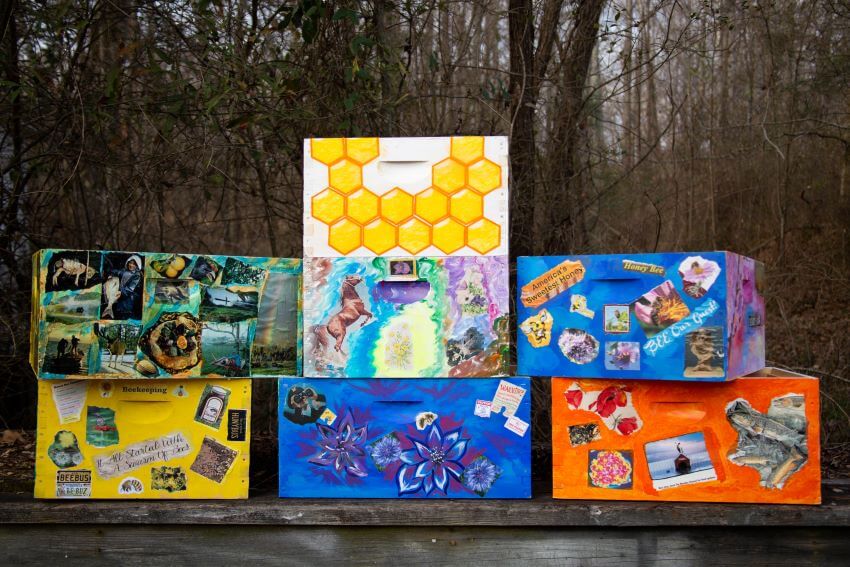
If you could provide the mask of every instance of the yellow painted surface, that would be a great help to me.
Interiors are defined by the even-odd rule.
[[[328,188],[317,194],[312,199],[312,216],[326,224],[331,224],[342,217],[345,213],[345,198],[339,193],[332,189]]]
[[[432,239],[434,245],[444,253],[450,254],[458,250],[464,246],[465,242],[465,227],[452,218],[448,218],[434,225]]]
[[[418,254],[433,246],[446,254],[453,254],[466,247],[477,253],[487,254],[500,246],[502,233],[496,217],[486,218],[485,207],[489,193],[502,186],[502,167],[485,157],[485,138],[481,136],[451,137],[448,152],[431,167],[431,187],[417,191],[400,186],[385,190],[369,186],[369,181],[378,169],[374,169],[381,152],[381,138],[335,138],[311,140],[311,157],[327,168],[329,186],[312,197],[311,216],[327,226],[327,246],[344,255],[362,253],[367,250],[378,255],[391,252],[396,246],[411,254]],[[468,238],[464,226],[471,228]],[[364,179],[364,169],[370,172]],[[492,215],[491,204],[486,209]]]
[[[431,226],[418,218],[413,218],[399,226],[398,237],[399,245],[405,250],[413,254],[417,254],[429,246],[431,242]]]
[[[76,497],[90,486],[90,498],[199,499],[225,499],[248,498],[251,381],[247,379],[231,380],[165,380],[39,381],[35,496],[39,498]],[[244,410],[244,440],[234,425],[241,412],[232,410]],[[218,388],[216,396],[203,396],[207,386]],[[97,417],[114,410],[114,419]],[[216,468],[208,465],[216,461],[220,464]],[[214,461],[204,457],[219,455]],[[58,403],[66,410],[60,414]]]
[[[329,182],[330,186],[347,195],[359,188],[362,184],[362,171],[360,166],[351,160],[344,159],[329,167]]]
[[[363,232],[363,242],[366,247],[374,253],[379,255],[384,253],[393,248],[397,245],[397,234],[395,226],[383,219],[377,219],[365,226]]]
[[[467,245],[478,253],[485,254],[499,246],[501,236],[501,229],[499,225],[487,219],[481,219],[468,226],[467,231]]]
[[[480,136],[468,136],[464,137],[453,137],[451,140],[451,157],[465,165],[469,165],[476,161],[484,156],[484,137]]]
[[[385,219],[395,224],[398,224],[410,218],[413,214],[413,208],[414,200],[412,195],[399,188],[395,188],[381,196],[381,216]]]
[[[500,166],[488,160],[484,159],[475,163],[468,168],[468,185],[483,195],[485,195],[502,185],[501,184],[501,170]]]

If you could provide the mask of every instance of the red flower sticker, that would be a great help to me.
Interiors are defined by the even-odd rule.
[[[623,407],[627,404],[626,390],[622,387],[611,386],[601,391],[595,402],[589,407],[604,418],[611,416],[618,407]]]
[[[638,429],[638,423],[636,417],[628,417],[617,420],[616,425],[617,430],[623,435],[629,435]]]
[[[564,393],[566,400],[569,406],[573,409],[577,409],[581,404],[583,396],[583,392],[578,389],[574,390],[569,390]]]

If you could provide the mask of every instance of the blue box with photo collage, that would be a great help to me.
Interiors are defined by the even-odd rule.
[[[518,372],[523,375],[704,381],[726,381],[764,368],[764,266],[755,260],[729,252],[670,253],[519,257],[517,265]]]

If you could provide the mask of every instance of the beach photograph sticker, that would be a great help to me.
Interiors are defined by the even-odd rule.
[[[717,480],[717,475],[705,442],[705,438],[703,432],[696,432],[648,443],[644,446],[652,484],[654,489],[659,490],[703,482]]]

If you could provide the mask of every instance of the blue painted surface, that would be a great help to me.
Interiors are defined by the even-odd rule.
[[[760,293],[763,278],[761,265],[750,259],[726,252],[697,252],[689,253],[523,257],[518,258],[517,273],[518,373],[525,375],[603,378],[722,381],[758,370],[764,366],[764,300]],[[566,260],[581,262],[586,272],[580,281],[535,307],[526,306],[522,300],[522,287]],[[674,296],[678,296],[687,308],[687,315],[676,321],[655,326],[639,319],[636,313],[636,303],[643,295],[669,280]],[[710,364],[717,372],[686,372],[686,364],[692,367],[697,363],[686,340],[687,334],[707,327],[716,332],[716,354]],[[559,346],[559,339],[565,329],[575,329],[591,335],[598,342],[598,355],[582,365],[568,359]],[[719,268],[719,274],[704,294],[689,287],[691,294],[686,291],[685,279],[680,271],[685,260],[697,256]],[[538,316],[544,308],[553,318],[550,343],[545,346],[534,347],[520,327],[530,317]],[[605,305],[628,306],[628,331],[614,332],[604,327]],[[639,352],[639,360],[629,359],[618,366],[608,354],[617,348],[616,342],[627,343],[619,347]],[[624,269],[624,260],[663,267],[663,273],[642,273]],[[570,309],[573,294],[586,297],[587,309],[594,312],[592,319]]]
[[[281,497],[430,498],[531,498],[530,451],[531,427],[522,436],[504,427],[508,418],[501,413],[483,417],[474,415],[477,400],[492,400],[502,379],[526,390],[514,417],[530,424],[530,380],[525,378],[481,379],[320,379],[286,378],[279,381],[279,493]],[[429,424],[428,413],[437,415]],[[330,420],[325,409],[335,414]]]

